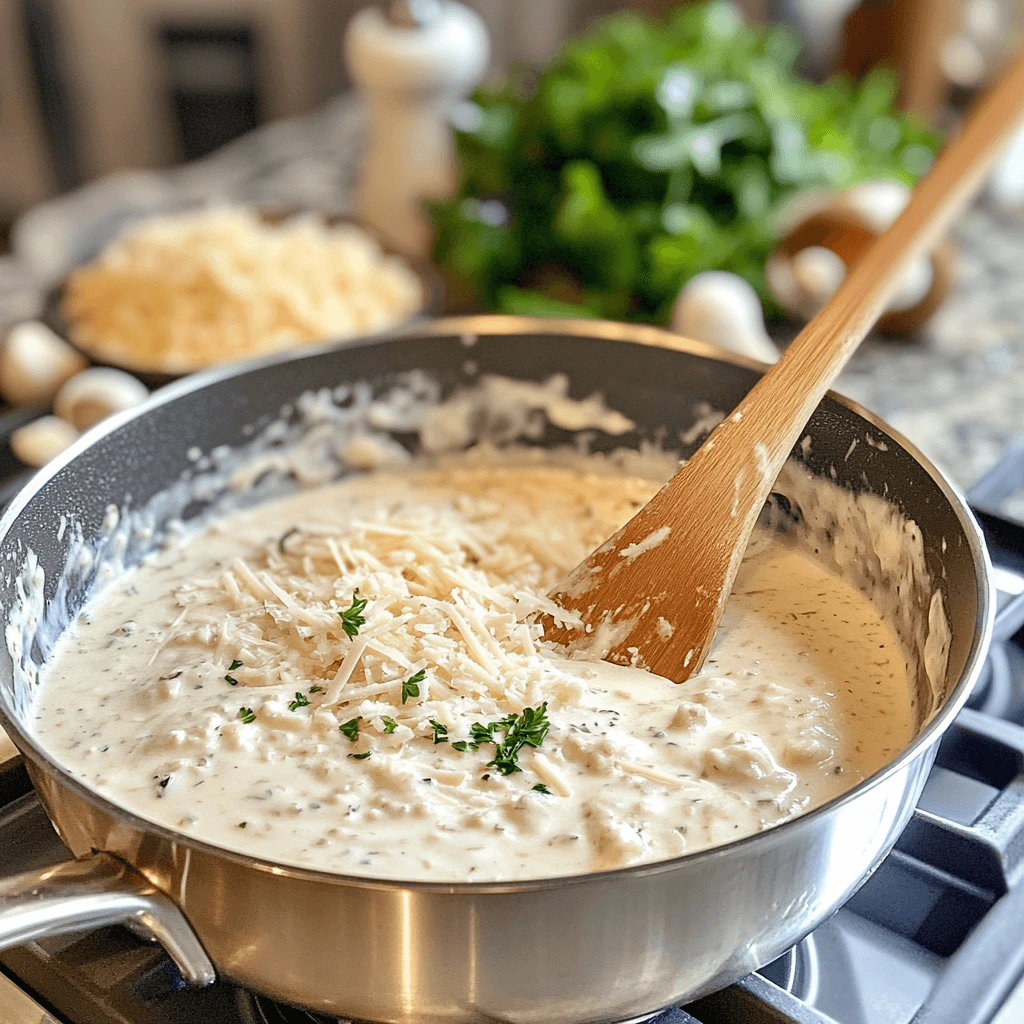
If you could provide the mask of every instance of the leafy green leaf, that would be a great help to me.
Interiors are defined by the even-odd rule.
[[[421,669],[402,684],[401,697],[401,702],[404,705],[410,697],[420,697],[420,688],[418,684],[422,682],[425,678],[425,670]]]
[[[350,638],[354,638],[358,635],[360,627],[364,626],[366,619],[362,614],[368,604],[367,599],[362,599],[358,597],[359,592],[358,588],[353,592],[350,607],[338,612],[344,632]]]
[[[347,722],[340,725],[339,729],[350,741],[354,742],[358,739],[359,733],[359,726],[362,718],[361,716],[352,719]]]
[[[497,746],[494,759],[488,762],[488,767],[494,767],[503,775],[509,775],[522,770],[518,763],[518,756],[523,746],[539,747],[546,736],[550,726],[546,715],[548,703],[544,702],[539,708],[525,708],[521,714],[508,716],[499,723],[495,723],[495,728],[504,732],[504,738]]]

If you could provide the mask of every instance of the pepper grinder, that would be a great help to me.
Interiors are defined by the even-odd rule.
[[[455,107],[482,78],[488,64],[490,48],[486,29],[478,14],[454,0],[396,0],[385,11],[378,7],[364,8],[351,19],[344,41],[344,53],[349,73],[367,100],[368,138],[356,192],[357,216],[387,244],[407,256],[428,256],[433,232],[419,204],[423,198],[445,198],[454,192],[457,182],[450,118]]]

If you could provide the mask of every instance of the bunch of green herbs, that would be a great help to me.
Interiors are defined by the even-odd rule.
[[[912,184],[930,165],[941,138],[914,117],[894,110],[898,82],[885,70],[872,72],[858,84],[836,77],[821,85],[805,81],[793,70],[801,45],[789,28],[747,25],[730,2],[714,0],[680,9],[657,21],[630,12],[613,15],[565,46],[558,58],[529,85],[512,78],[499,88],[476,91],[456,140],[461,182],[456,197],[429,205],[436,230],[435,256],[455,291],[455,302],[508,313],[589,316],[665,323],[680,287],[695,274],[712,268],[733,271],[751,282],[770,313],[774,309],[764,280],[764,262],[778,241],[772,213],[784,199],[807,187],[841,188],[880,177]]]

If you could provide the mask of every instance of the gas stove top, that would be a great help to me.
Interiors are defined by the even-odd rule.
[[[1024,524],[1005,513],[1024,504],[1024,449],[1012,454],[969,495],[988,537],[1000,593],[994,644],[984,674],[969,703],[943,739],[934,768],[913,819],[894,849],[860,891],[832,918],[779,960],[723,991],[684,1008],[672,1008],[651,1019],[653,1024],[986,1024],[1024,1021],[1024,1004],[1006,1005],[1024,972]],[[0,1024],[326,1024],[327,1018],[279,1005],[222,981],[202,990],[189,989],[162,950],[117,927],[40,942],[0,953]],[[32,791],[23,766],[17,758],[0,767],[0,876],[51,864],[68,856]],[[0,503],[9,497],[22,481],[0,482]]]

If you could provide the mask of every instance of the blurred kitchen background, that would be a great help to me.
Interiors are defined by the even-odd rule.
[[[7,225],[28,206],[105,174],[124,169],[163,167],[202,156],[267,121],[314,111],[348,86],[340,45],[346,24],[361,0],[0,0],[0,225]],[[1024,0],[775,0],[746,0],[739,4],[748,18],[791,22],[806,41],[802,70],[817,78],[841,67],[860,75],[874,63],[887,62],[899,70],[903,82],[902,103],[941,122],[945,104],[981,87],[1019,37],[1024,17]],[[562,41],[604,14],[627,5],[609,0],[471,0],[488,27],[493,52],[487,77],[497,79],[518,62],[540,67],[555,54]],[[639,0],[631,6],[653,14],[672,6],[659,0]]]
[[[1024,0],[631,0],[381,0],[0,0],[0,398],[0,477],[14,486],[103,414],[145,397],[145,389],[202,366],[323,338],[343,339],[444,310],[591,316],[654,323],[770,362],[838,286],[865,246],[892,222],[949,132],[1024,37]],[[913,268],[879,326],[845,372],[840,388],[895,423],[967,487],[1024,436],[1019,396],[1024,386],[1024,131],[997,165],[981,200],[952,236]],[[331,300],[313,310],[314,292]]]

